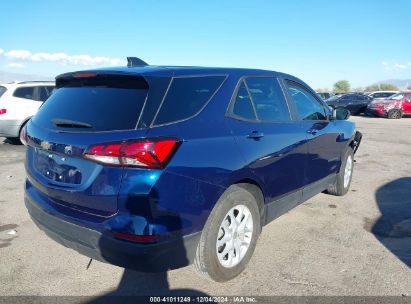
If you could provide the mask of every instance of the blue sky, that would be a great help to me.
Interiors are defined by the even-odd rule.
[[[266,0],[234,1],[212,0],[202,1],[186,0],[160,1],[156,0],[138,1],[83,0],[57,1],[42,1],[15,0],[2,2],[0,24],[0,70],[4,71],[51,76],[68,71],[84,69],[92,67],[122,64],[126,56],[135,55],[154,64],[250,67],[276,70],[292,74],[303,79],[315,88],[330,87],[336,80],[347,79],[356,87],[391,78],[411,78],[411,22],[409,16],[411,9],[411,0],[351,0],[273,1]]]

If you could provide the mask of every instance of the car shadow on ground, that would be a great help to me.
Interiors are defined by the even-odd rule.
[[[0,138],[0,143],[12,145],[18,146],[23,144],[17,139],[4,138]]]
[[[372,225],[370,230],[380,242],[404,263],[411,268],[411,177],[403,177],[390,182],[380,187],[376,192],[376,200],[382,216]]]
[[[158,222],[162,223],[168,227],[168,231],[172,231],[173,235],[173,246],[164,251],[154,253],[158,262],[169,261],[163,265],[154,264],[153,267],[160,267],[152,270],[156,272],[147,272],[137,271],[151,262],[146,262],[142,263],[141,256],[134,256],[129,260],[132,265],[125,269],[118,285],[116,289],[108,293],[93,299],[85,303],[113,303],[113,301],[124,303],[150,303],[149,298],[140,298],[142,297],[153,296],[157,297],[162,296],[182,297],[183,296],[209,296],[199,290],[191,289],[171,289],[167,277],[167,271],[185,266],[189,264],[189,260],[182,233],[182,220],[178,213],[171,210],[164,210],[159,205],[159,195],[156,189],[152,189],[149,196],[143,195],[131,195],[125,204],[125,206],[131,214],[138,215],[142,215],[154,222]],[[99,246],[102,255],[106,261],[115,263],[116,256],[113,253],[106,250],[108,247],[105,240],[101,238]],[[135,184],[129,193],[135,193],[139,190]],[[133,230],[133,223],[129,222],[129,228]]]
[[[208,296],[207,294],[198,290],[190,289],[170,289],[170,288],[167,278],[167,272],[153,273],[145,273],[133,270],[125,269],[122,277],[116,289],[108,293],[88,301],[86,303],[94,304],[107,303],[113,303],[113,300],[121,300],[121,303],[140,303],[139,301],[144,302],[148,298],[143,298],[148,296],[161,297],[180,297],[189,296],[193,297],[200,296]]]

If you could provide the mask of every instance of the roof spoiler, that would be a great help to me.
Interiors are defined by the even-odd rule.
[[[148,63],[136,57],[127,57],[127,67],[137,67],[148,66]]]

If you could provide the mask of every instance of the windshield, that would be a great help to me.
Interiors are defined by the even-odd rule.
[[[0,97],[6,92],[7,88],[3,86],[0,86]]]
[[[393,100],[399,100],[403,98],[404,96],[404,94],[402,93],[398,93],[396,94],[395,94],[388,99]]]

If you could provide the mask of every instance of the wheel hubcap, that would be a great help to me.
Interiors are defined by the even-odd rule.
[[[245,205],[237,205],[229,210],[220,226],[217,238],[216,245],[217,256],[221,265],[226,268],[231,268],[239,264],[244,257],[250,245],[253,231],[253,219],[250,211]]]
[[[351,155],[349,156],[348,157],[346,163],[344,175],[344,188],[347,188],[351,179],[352,171],[353,162],[352,159]]]

